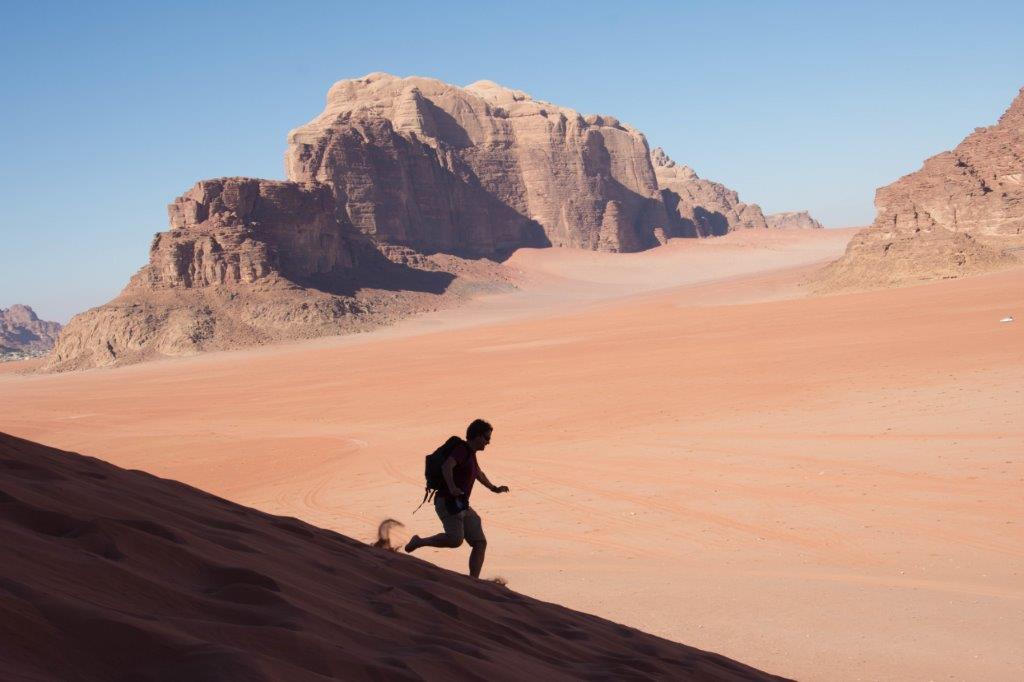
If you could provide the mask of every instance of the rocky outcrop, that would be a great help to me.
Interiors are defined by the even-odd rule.
[[[523,246],[555,245],[618,251],[637,251],[657,244],[653,228],[665,226],[666,216],[643,134],[611,117],[584,116],[571,109],[532,99],[527,94],[482,81],[461,89],[429,78],[399,78],[385,74],[372,74],[364,78],[340,81],[331,88],[323,114],[289,134],[286,166],[289,180],[324,184],[334,188],[339,213],[345,213],[357,231],[381,241],[405,245],[423,251],[497,256]]]
[[[12,354],[25,353],[36,354],[44,352],[52,348],[61,330],[61,325],[56,322],[40,320],[31,307],[14,303],[9,309],[0,309],[0,354]]]
[[[1024,245],[1024,88],[995,126],[977,129],[952,150],[927,159],[920,170],[877,190],[875,200],[877,215],[871,227],[853,239],[841,259],[825,268],[811,285],[821,291],[873,288],[970,275],[1010,266],[1021,262],[1012,254]]]
[[[940,227],[926,229],[887,231],[873,228],[861,231],[851,241],[844,256],[826,267],[811,283],[812,289],[820,293],[899,286],[931,280],[946,279],[978,274],[1014,265],[1019,262],[1011,255],[982,243],[966,232],[953,232]]]
[[[669,236],[694,237],[720,236],[737,229],[767,229],[768,225],[760,207],[755,204],[746,204],[740,201],[737,192],[719,183],[700,178],[690,167],[676,164],[660,147],[652,151],[650,156],[669,219]]]
[[[240,178],[201,181],[167,207],[171,230],[156,235],[150,247],[150,262],[135,275],[121,294],[109,303],[74,317],[61,335],[47,366],[58,370],[128,363],[160,355],[185,355],[203,350],[246,346],[275,340],[335,333],[367,323],[355,319],[367,310],[352,294],[353,247],[344,222],[335,216],[329,188],[296,183]]]
[[[47,367],[61,369],[122,364],[161,355],[176,355],[360,330],[456,302],[478,291],[510,286],[512,275],[495,262],[519,247],[556,245],[608,251],[636,251],[658,245],[672,237],[722,234],[732,229],[767,227],[760,209],[719,184],[705,181],[662,156],[656,172],[643,134],[612,117],[581,114],[484,80],[463,89],[432,79],[375,75],[338,82],[330,89],[324,113],[288,134],[287,181],[228,178],[201,181],[168,206],[170,229],[153,238],[149,261],[114,301],[75,317],[61,335]]]
[[[498,264],[490,261],[471,263],[441,255],[429,257],[376,242],[354,231],[343,214],[338,214],[329,186],[242,178],[225,178],[200,182],[168,206],[171,230],[155,235],[148,262],[115,300],[74,317],[60,336],[46,369],[61,370],[126,364],[156,357],[188,355],[207,350],[238,348],[284,340],[354,332],[393,322],[412,313],[444,307],[481,289],[509,286],[510,278]]]
[[[941,153],[925,161],[921,169],[877,190],[875,202],[878,213],[873,226],[881,230],[905,231],[938,227],[955,232],[965,232],[975,235],[1024,235],[1024,88],[995,125],[977,129],[951,151]]]
[[[354,265],[347,223],[335,215],[331,191],[325,186],[243,178],[225,178],[200,182],[168,206],[171,230],[157,235],[152,245],[150,263],[144,271],[147,284],[155,288],[196,287],[247,284],[273,284],[284,278],[300,284],[347,277]]]
[[[784,212],[766,215],[766,220],[767,224],[770,229],[822,229],[823,225],[815,219],[806,211],[799,211],[795,212]]]

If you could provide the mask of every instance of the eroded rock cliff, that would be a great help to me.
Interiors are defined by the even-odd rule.
[[[896,231],[939,228],[956,232],[966,232],[975,235],[1024,235],[1024,88],[995,125],[977,129],[951,151],[941,153],[925,161],[921,169],[877,190],[875,202],[877,212],[874,227]]]
[[[374,73],[365,78],[341,81],[331,88],[323,114],[288,135],[287,172],[292,181],[322,183],[334,188],[337,206],[361,233],[428,252],[441,251],[475,255],[500,255],[519,247],[553,245],[632,252],[655,245],[654,228],[664,226],[667,220],[643,134],[611,117],[584,116],[571,109],[532,99],[527,94],[483,81],[461,88],[428,78],[402,78]]]
[[[811,286],[824,291],[881,287],[976,274],[1020,263],[1014,252],[1024,247],[1024,88],[995,125],[977,129],[952,150],[927,159],[921,169],[877,190],[875,200],[877,215],[871,227],[852,239],[843,257],[823,270]]]
[[[353,230],[343,213],[338,215],[329,186],[242,178],[225,178],[200,182],[168,206],[171,230],[156,235],[150,248],[150,259],[115,300],[74,317],[60,336],[46,368],[58,370],[125,364],[160,356],[187,355],[206,350],[238,348],[277,341],[359,331],[394,322],[411,313],[447,306],[480,288],[508,286],[511,279],[499,264],[486,260],[469,262],[439,254],[429,257],[398,247],[377,243]]]
[[[347,277],[353,267],[352,248],[346,236],[347,224],[336,216],[331,192],[326,186],[243,178],[225,178],[200,182],[168,206],[170,231],[157,234],[152,245],[150,262],[143,272],[148,284],[155,288],[198,287],[247,284],[275,284],[283,277],[297,283],[306,283]]]

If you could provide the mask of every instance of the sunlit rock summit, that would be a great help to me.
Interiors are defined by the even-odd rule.
[[[374,73],[362,79],[342,81],[331,87],[324,112],[313,121],[291,132],[286,160],[288,176],[293,181],[322,183],[333,188],[338,207],[361,233],[421,250],[490,255],[524,246],[562,245],[592,249],[633,251],[656,245],[653,228],[665,226],[666,218],[643,134],[608,116],[584,116],[571,109],[533,99],[524,93],[483,81],[461,88],[426,78],[402,78]]]

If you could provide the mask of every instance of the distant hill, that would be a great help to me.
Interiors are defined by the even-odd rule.
[[[62,328],[60,323],[40,320],[31,307],[16,304],[7,309],[0,308],[0,354],[37,354],[47,352],[53,347]]]
[[[719,236],[738,230],[753,229],[800,228],[822,228],[821,224],[810,216],[807,211],[773,214],[766,217],[758,204],[748,204],[741,201],[737,192],[720,183],[702,178],[689,166],[677,164],[660,147],[652,150],[650,155],[664,203],[669,217],[669,228],[666,232],[666,236],[698,237]]]

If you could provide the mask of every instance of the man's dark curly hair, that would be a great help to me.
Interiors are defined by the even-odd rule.
[[[486,421],[481,419],[476,419],[468,425],[466,432],[466,439],[471,440],[479,436],[493,431],[492,425]]]

